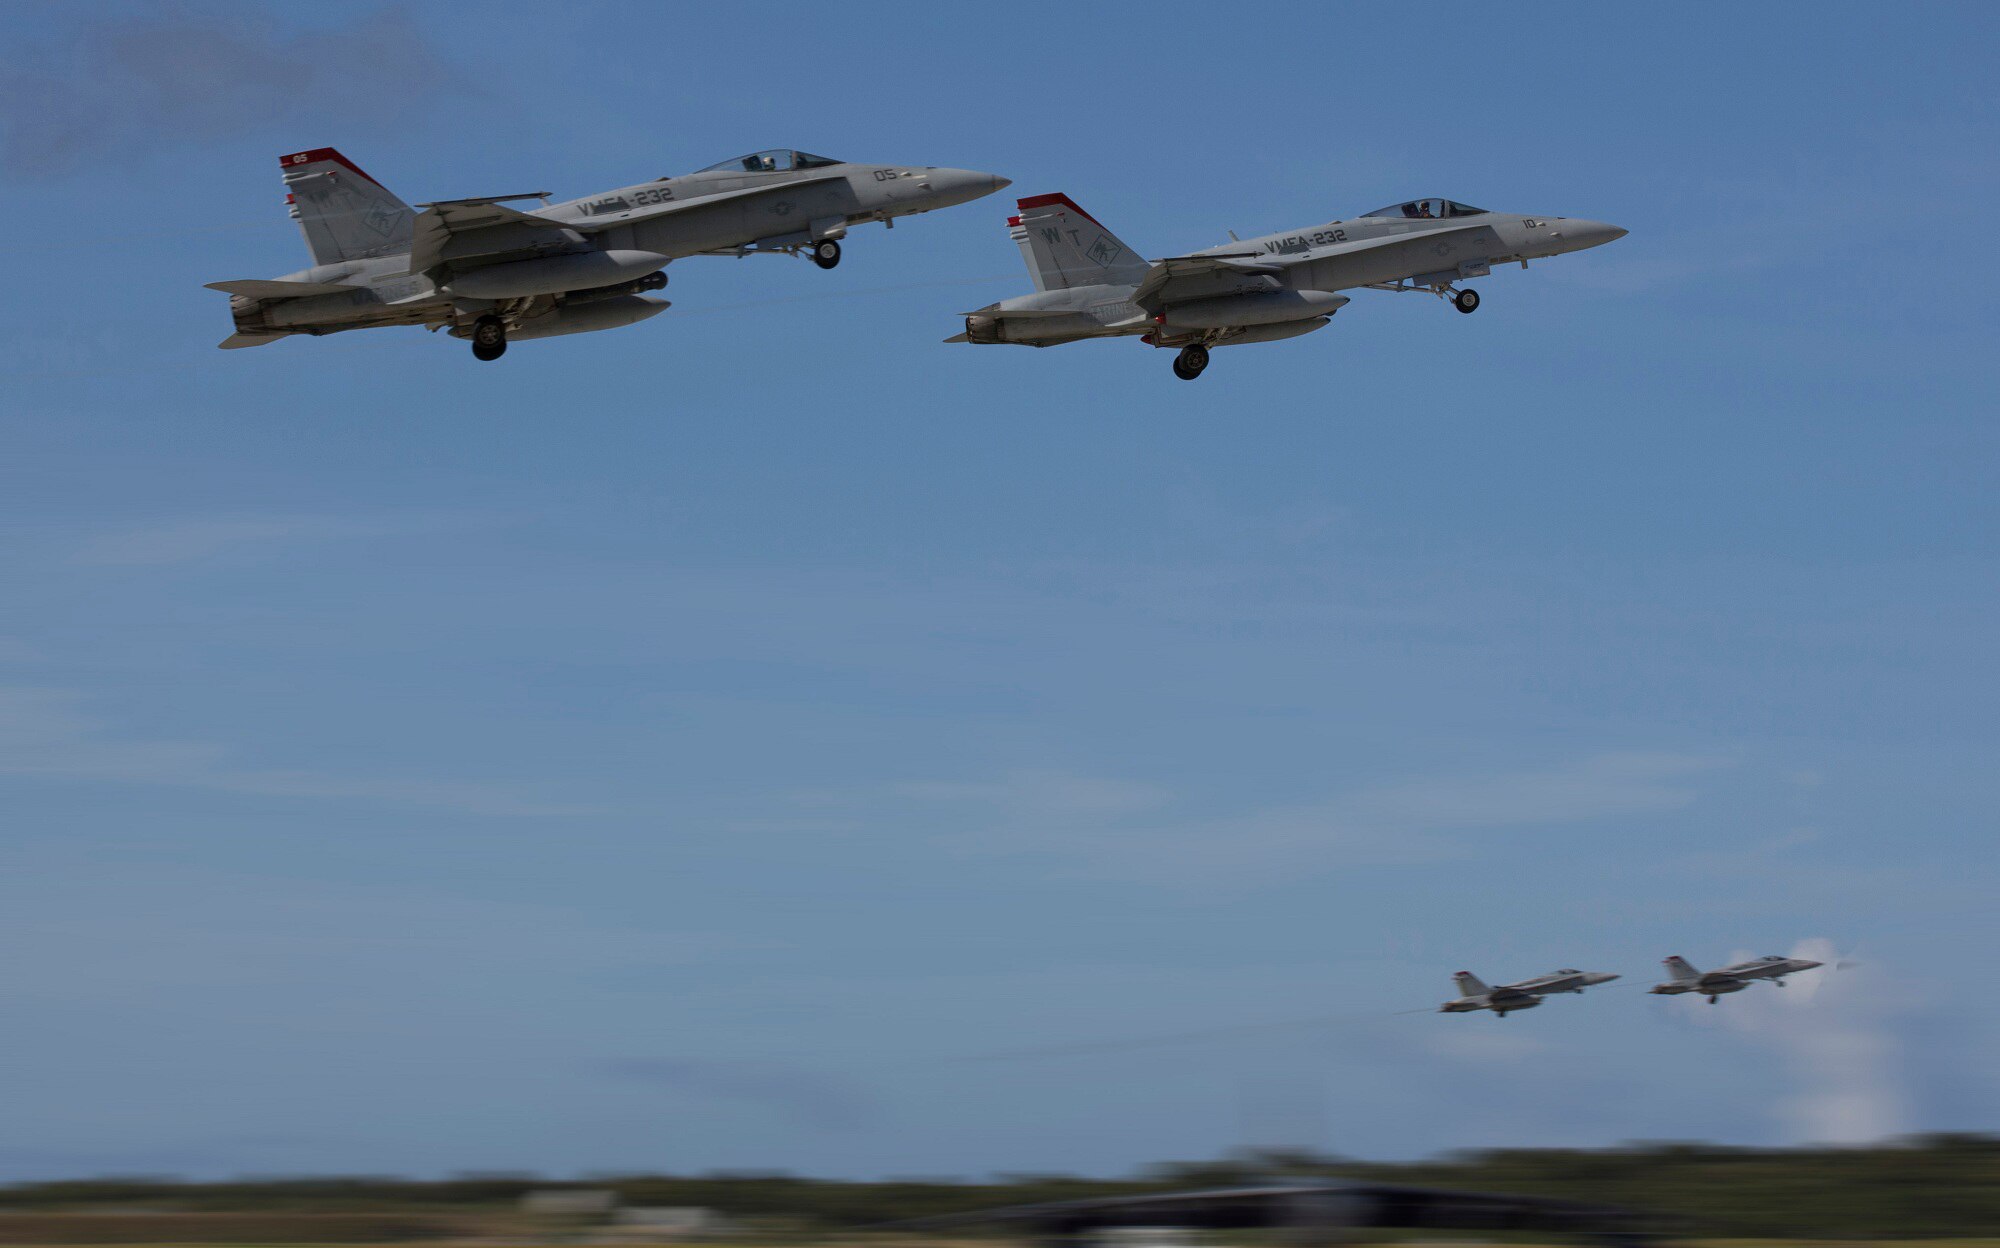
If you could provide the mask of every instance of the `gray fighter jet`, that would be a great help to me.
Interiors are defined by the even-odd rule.
[[[1207,367],[1209,347],[1289,339],[1321,328],[1350,299],[1337,291],[1359,289],[1433,293],[1467,314],[1479,307],[1479,293],[1456,283],[1489,274],[1491,267],[1578,251],[1622,238],[1625,229],[1591,220],[1496,213],[1440,198],[1412,200],[1304,230],[1232,242],[1189,255],[1148,262],[1063,194],[1023,198],[1008,225],[1035,282],[1036,293],[1003,300],[966,315],[964,332],[947,342],[1049,346],[1092,338],[1136,336],[1152,347],[1180,347],[1173,367],[1177,376],[1191,381]]]
[[[1452,976],[1462,996],[1439,1006],[1440,1012],[1468,1012],[1490,1010],[1503,1019],[1509,1012],[1537,1007],[1545,996],[1563,993],[1581,994],[1585,988],[1610,982],[1621,977],[1614,973],[1586,972],[1572,968],[1565,968],[1551,973],[1496,987],[1488,985],[1470,972],[1461,971]]]
[[[1678,955],[1663,959],[1670,979],[1651,988],[1650,993],[1668,995],[1698,993],[1706,996],[1710,1004],[1715,1004],[1719,995],[1743,990],[1757,980],[1767,980],[1780,987],[1784,987],[1784,976],[1820,967],[1824,963],[1807,959],[1772,955],[1726,966],[1717,970],[1703,973]]]
[[[326,147],[280,157],[288,201],[314,260],[313,266],[279,279],[211,282],[208,287],[229,294],[236,331],[221,347],[258,346],[292,334],[318,335],[385,325],[422,325],[470,340],[477,359],[498,359],[510,339],[541,338],[618,327],[646,319],[669,305],[644,293],[666,285],[665,265],[688,255],[802,254],[826,270],[838,264],[847,228],[967,202],[1008,186],[1009,179],[971,170],[848,163],[793,150],[770,150],[732,159],[684,176],[663,178],[554,205],[546,193],[438,201],[415,211],[337,151]],[[532,198],[544,204],[531,213],[504,205]]]

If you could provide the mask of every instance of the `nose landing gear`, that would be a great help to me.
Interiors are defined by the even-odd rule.
[[[1176,357],[1172,365],[1175,375],[1182,380],[1193,380],[1199,377],[1208,365],[1209,359],[1209,351],[1207,347],[1198,343],[1184,346]]]
[[[474,324],[471,336],[473,357],[481,361],[491,361],[499,359],[504,353],[507,347],[505,322],[501,318],[489,315],[479,317]]]

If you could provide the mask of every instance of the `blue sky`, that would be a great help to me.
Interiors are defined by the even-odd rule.
[[[0,464],[0,911],[10,1059],[0,1069],[0,1180],[92,1173],[787,1168],[832,1175],[1097,1170],[1272,1144],[1392,1158],[1468,1146],[1689,1138],[1765,1143],[1994,1126],[2000,1103],[1988,982],[1996,939],[1995,311],[1973,240],[2000,192],[1991,5],[1752,7],[1716,20],[1512,9],[1150,6],[1137,11],[493,4],[473,23],[447,8],[7,5],[0,166],[11,194]],[[764,259],[674,265],[670,312],[638,328],[518,346],[495,366],[413,329],[218,352],[226,307],[200,283],[299,268],[273,158],[332,143],[410,201],[545,189],[573,196],[771,146],[1006,173],[1007,195],[853,236],[838,271]],[[1061,190],[1151,255],[1314,222],[1417,193],[1627,226],[1615,246],[1493,276],[1476,317],[1428,300],[1360,297],[1319,335],[1233,352],[1191,386],[1133,342],[1038,351],[942,346],[960,311],[1027,288],[1001,224],[1009,195]],[[1657,961],[1799,948],[1856,957],[1841,974],[1693,1008],[1643,995]],[[1425,1015],[1461,967],[1508,979],[1567,964],[1624,972],[1624,984],[1504,1021]]]

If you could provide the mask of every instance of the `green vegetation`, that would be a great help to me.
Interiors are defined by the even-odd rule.
[[[1698,1144],[1651,1144],[1604,1150],[1494,1150],[1406,1163],[1365,1162],[1291,1154],[1158,1166],[1130,1179],[1093,1179],[1054,1175],[1011,1175],[973,1183],[934,1178],[845,1183],[780,1174],[632,1175],[553,1181],[530,1175],[476,1175],[431,1182],[367,1177],[247,1179],[209,1184],[153,1179],[98,1179],[0,1187],[0,1242],[23,1243],[29,1215],[130,1210],[126,1243],[141,1223],[186,1222],[186,1230],[218,1226],[214,1215],[254,1215],[262,1242],[326,1240],[368,1224],[394,1232],[364,1238],[399,1239],[459,1235],[476,1226],[490,1235],[524,1234],[534,1225],[517,1211],[524,1193],[552,1187],[612,1188],[626,1205],[710,1207],[748,1224],[833,1232],[992,1206],[1142,1193],[1259,1179],[1278,1172],[1560,1197],[1658,1211],[1695,1238],[1928,1240],[2000,1235],[2000,1137],[1953,1134],[1862,1148],[1754,1149]],[[154,1238],[223,1242],[236,1236],[210,1232]]]

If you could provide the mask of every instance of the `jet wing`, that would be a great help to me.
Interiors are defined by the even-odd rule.
[[[1453,268],[1458,257],[1452,238],[1491,230],[1486,224],[1469,224],[1348,241],[1289,252],[1228,252],[1171,258],[1157,262],[1137,291],[1133,301],[1157,313],[1163,305],[1187,299],[1212,297],[1264,288],[1252,280],[1259,275],[1275,275],[1297,264],[1401,247],[1437,254],[1439,268]],[[1227,279],[1231,273],[1243,279],[1233,287]],[[1441,254],[1435,250],[1442,244],[1447,249]]]
[[[475,256],[480,264],[502,262],[519,250],[547,254],[549,244],[577,244],[584,237],[617,227],[764,196],[775,196],[800,187],[845,178],[845,174],[835,172],[629,209],[621,212],[593,214],[588,220],[561,220],[504,207],[502,201],[543,196],[504,196],[444,201],[423,205],[425,210],[416,218],[409,272],[426,273],[447,258],[446,249],[456,239],[465,244],[453,249],[461,255]],[[466,238],[482,231],[493,231],[485,240]]]
[[[726,203],[732,203],[760,196],[775,195],[798,188],[846,178],[847,174],[835,172],[684,199],[673,200],[662,204],[631,208],[621,212],[593,214],[588,221],[565,223],[566,227],[587,234],[640,221],[648,221]]]
[[[361,286],[339,283],[247,279],[206,283],[205,288],[255,299],[283,299],[335,293],[365,288]]]
[[[1275,258],[1287,265],[1309,260],[1319,260],[1391,248],[1399,245],[1422,244],[1428,249],[1435,249],[1438,243],[1458,236],[1490,231],[1491,227],[1482,223],[1476,223],[1374,237],[1313,247],[1302,251],[1285,253]]]
[[[1512,992],[1527,995],[1541,995],[1567,986],[1574,977],[1563,975],[1542,975],[1525,980],[1500,986],[1495,992]]]
[[[547,198],[548,192],[439,201],[418,205],[428,211],[423,216],[434,215],[455,229],[469,229],[504,223],[521,223],[562,228],[561,222],[502,206],[509,201]]]
[[[1155,261],[1130,300],[1155,314],[1166,304],[1197,298],[1206,298],[1269,288],[1269,284],[1258,279],[1283,272],[1283,266],[1258,259],[1262,253],[1242,252],[1173,257]]]
[[[1017,319],[1062,318],[1075,316],[1086,312],[1084,308],[1068,307],[1005,309],[989,306],[972,312],[961,314],[969,316],[974,315],[991,317],[997,319]]]
[[[538,195],[514,195],[442,201],[421,205],[424,210],[415,218],[409,273],[424,274],[445,259],[446,247],[457,239],[483,231],[515,227],[492,236],[490,249],[476,253],[484,256],[514,251],[545,250],[549,243],[572,243],[576,240],[567,223],[505,207],[501,201],[542,197]]]

